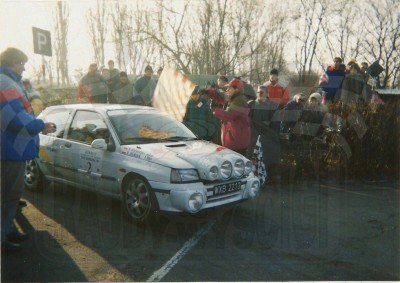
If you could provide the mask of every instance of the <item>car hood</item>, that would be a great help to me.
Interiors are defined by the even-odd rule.
[[[183,168],[198,168],[208,166],[212,164],[217,165],[228,159],[236,159],[240,158],[247,162],[247,159],[241,155],[231,150],[219,145],[204,141],[187,141],[183,142],[161,143],[121,146],[121,153],[130,156],[169,167],[178,169]]]

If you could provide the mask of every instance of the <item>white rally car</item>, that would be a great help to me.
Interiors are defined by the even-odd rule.
[[[251,162],[242,155],[221,146],[197,139],[195,135],[179,121],[150,107],[94,104],[77,104],[47,107],[38,118],[57,124],[57,132],[45,135],[40,134],[40,149],[38,159],[26,163],[25,184],[29,189],[40,189],[45,179],[97,192],[121,199],[126,214],[139,223],[144,221],[156,211],[197,213],[202,210],[256,197],[260,189],[260,183],[257,177],[253,175]]]

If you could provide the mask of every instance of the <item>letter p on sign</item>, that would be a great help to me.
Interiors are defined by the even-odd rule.
[[[51,41],[50,32],[45,30],[40,29],[35,27],[32,27],[33,37],[34,49],[34,53],[49,56],[51,57],[52,55]]]

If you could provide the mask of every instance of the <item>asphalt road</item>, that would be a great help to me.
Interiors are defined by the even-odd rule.
[[[41,281],[225,281],[319,281],[400,280],[400,231],[399,181],[378,183],[348,182],[341,186],[334,182],[324,183],[304,182],[265,188],[257,199],[192,217],[181,215],[160,217],[156,226],[135,227],[123,218],[119,202],[96,194],[53,185],[45,189],[43,193],[25,192],[24,197],[28,204],[17,217],[18,225],[31,236],[20,253],[1,255],[1,280],[5,282]]]

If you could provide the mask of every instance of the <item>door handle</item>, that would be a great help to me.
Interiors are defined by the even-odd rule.
[[[68,142],[63,145],[67,148],[69,148],[73,145],[72,144]]]

